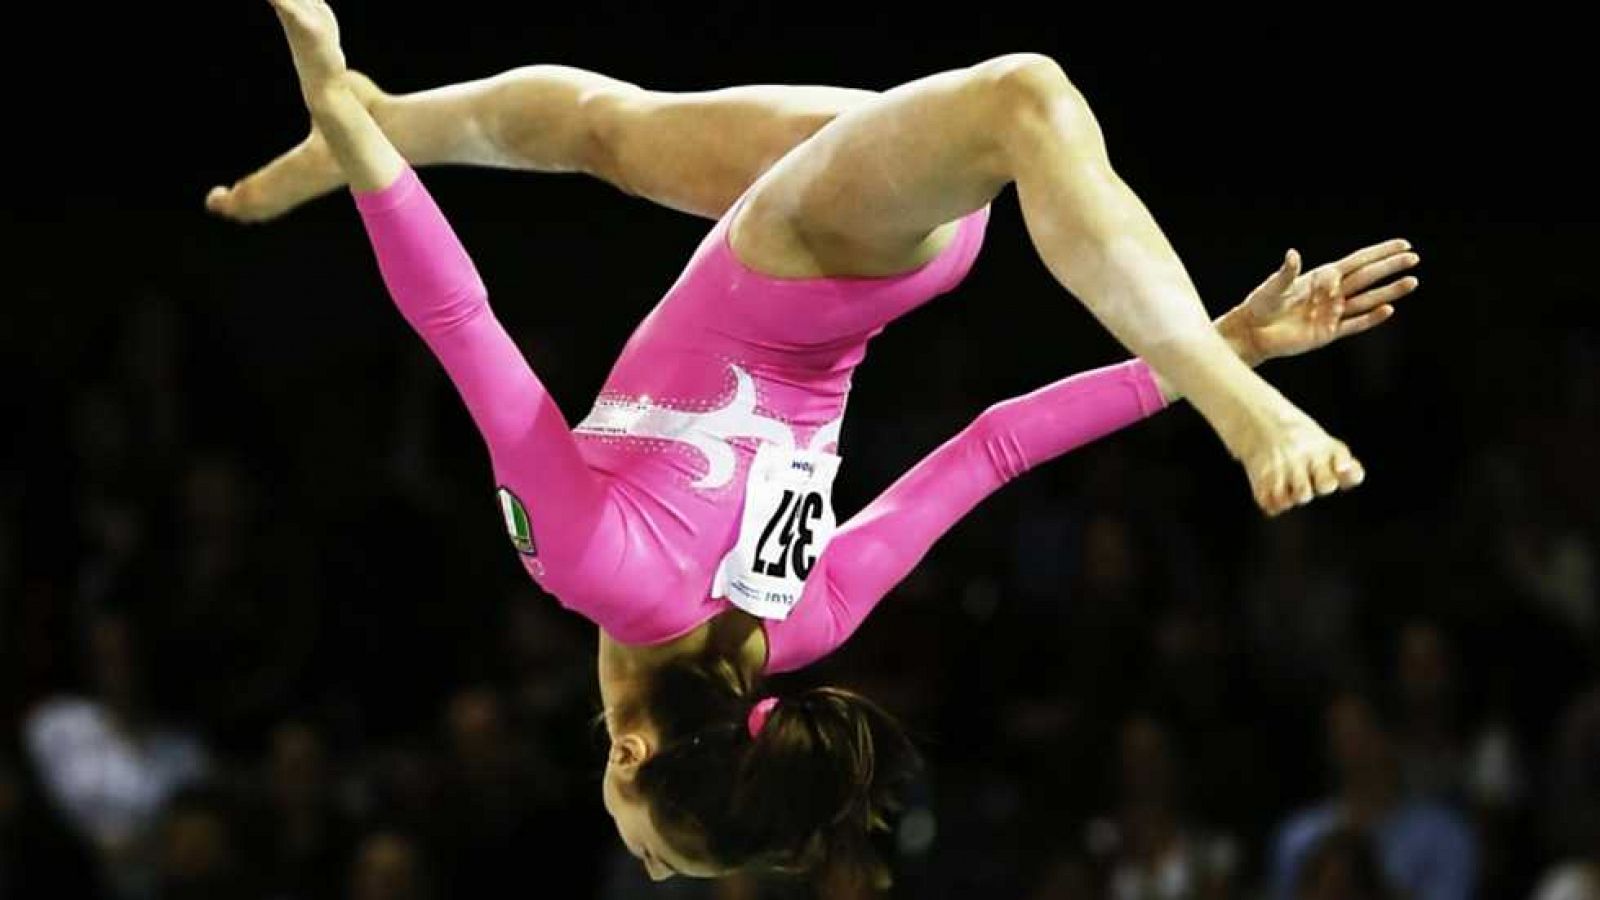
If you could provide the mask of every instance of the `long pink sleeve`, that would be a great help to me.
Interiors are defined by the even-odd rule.
[[[1031,468],[1138,421],[1163,408],[1164,403],[1150,370],[1142,361],[1136,360],[1076,375],[1025,396],[1001,403],[983,412],[972,425],[929,455],[837,531],[808,580],[805,595],[786,621],[766,623],[769,648],[767,672],[799,670],[832,651],[850,637],[878,602],[916,566],[933,544],[980,501]]]
[[[510,490],[525,507],[531,530],[524,563],[539,578],[550,563],[553,571],[582,554],[602,508],[604,486],[581,458],[561,412],[489,307],[486,289],[463,246],[413,170],[407,169],[395,183],[380,191],[355,196],[384,279],[397,307],[445,368],[487,444],[499,485]]]

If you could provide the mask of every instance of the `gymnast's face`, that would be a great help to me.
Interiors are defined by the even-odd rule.
[[[724,874],[718,868],[690,859],[670,846],[655,825],[648,805],[637,789],[635,780],[639,765],[649,756],[650,744],[638,734],[623,734],[613,740],[602,787],[603,803],[615,822],[620,838],[629,851],[640,860],[651,880],[660,881],[676,876],[710,878]]]

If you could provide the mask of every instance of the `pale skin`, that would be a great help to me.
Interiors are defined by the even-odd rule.
[[[1199,302],[1153,221],[1108,166],[1093,119],[1055,69],[1030,56],[1011,57],[906,85],[884,95],[838,88],[761,86],[693,94],[658,94],[582,70],[537,65],[482,81],[405,96],[389,96],[346,66],[334,15],[324,0],[271,0],[288,39],[314,131],[301,145],[230,188],[216,188],[206,200],[211,211],[239,221],[266,221],[341,185],[372,192],[394,183],[406,166],[452,163],[595,175],[626,191],[680,210],[716,219],[749,192],[733,228],[734,251],[748,264],[779,277],[886,274],[911,268],[940,251],[949,234],[948,223],[988,202],[1006,183],[1017,183],[1029,227],[1049,267],[1074,293],[1137,306],[1140,290]],[[1362,471],[1351,455],[1272,393],[1266,411],[1227,407],[1230,399],[1267,397],[1232,374],[1208,380],[1196,370],[1220,346],[1232,367],[1245,372],[1267,359],[1304,353],[1387,322],[1394,303],[1416,289],[1418,257],[1404,240],[1380,243],[1306,272],[1295,250],[1245,301],[1204,328],[1209,341],[1163,337],[1154,342],[1159,385],[1170,401],[1197,387],[1222,411],[1211,421],[1245,444],[1264,440],[1274,415],[1289,425],[1261,447],[1242,454],[1262,507],[1274,513],[1360,482]],[[600,634],[599,677],[611,746],[602,794],[623,841],[654,878],[721,874],[667,844],[631,787],[640,766],[655,751],[658,736],[649,722],[618,712],[635,707],[652,670],[668,661],[712,652],[735,661],[752,679],[765,667],[765,635],[754,618],[734,611],[665,646],[629,647]],[[1089,302],[1092,310],[1120,337],[1148,323]],[[884,170],[885,159],[921,161]]]
[[[732,229],[735,252],[752,267],[782,277],[889,274],[912,268],[937,253],[951,234],[951,222],[990,201],[1006,184],[1016,184],[1034,244],[1049,269],[1110,331],[1194,403],[1245,468],[1258,504],[1271,515],[1360,483],[1365,473],[1356,458],[1250,371],[1211,327],[1186,272],[1152,218],[1111,167],[1096,121],[1084,100],[1050,60],[1022,53],[913,82],[881,95],[834,88],[751,87],[696,94],[657,94],[593,73],[559,67],[534,67],[407,97],[388,97],[363,78],[351,76],[350,86],[415,165],[451,162],[595,174],[626,190],[690,212],[717,217],[750,189]],[[319,134],[233,188],[217,188],[207,200],[214,211],[242,220],[268,219],[341,183]]]

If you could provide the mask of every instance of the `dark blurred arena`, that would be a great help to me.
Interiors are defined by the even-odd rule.
[[[1120,172],[1151,206],[1215,314],[1238,302],[1295,246],[1312,266],[1387,237],[1409,238],[1423,255],[1422,288],[1381,331],[1262,372],[1360,453],[1370,477],[1359,491],[1268,521],[1200,416],[1182,406],[1031,473],[964,520],[843,650],[798,678],[860,688],[908,722],[930,766],[886,846],[900,898],[1332,899],[1600,898],[1600,465],[1600,342],[1591,154],[1578,137],[1593,106],[1591,53],[1562,21],[1400,23],[1379,9],[1332,8],[1271,27],[1144,20],[1100,25],[1069,4],[910,11],[775,4],[434,4],[419,12],[369,0],[337,1],[352,65],[403,92],[545,61],[583,67],[666,91],[774,81],[876,88],[1020,49],[1054,56],[1095,106]],[[491,897],[862,898],[820,876],[649,883],[600,807],[594,628],[537,591],[505,548],[482,445],[442,372],[389,305],[348,196],[332,196],[271,224],[244,228],[205,215],[203,196],[302,138],[307,120],[267,4],[243,0],[184,8],[61,6],[12,34],[55,62],[13,61],[7,294],[0,346],[0,729],[0,898],[395,900]],[[495,308],[572,420],[587,409],[622,344],[711,226],[579,178],[454,169],[427,175],[490,285]],[[1116,344],[1037,262],[1010,191],[998,201],[986,250],[964,287],[883,334],[856,381],[836,502],[848,514],[988,404],[1120,357]],[[1333,804],[1368,810],[1377,826],[1345,830],[1328,822]]]

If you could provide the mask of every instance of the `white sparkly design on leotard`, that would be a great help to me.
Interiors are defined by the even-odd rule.
[[[799,445],[789,423],[758,413],[755,380],[738,365],[729,364],[737,385],[731,398],[720,407],[699,411],[675,409],[650,398],[600,398],[588,416],[573,429],[574,433],[598,437],[654,439],[687,444],[704,454],[708,469],[692,486],[702,490],[714,490],[728,485],[737,469],[737,454],[730,440],[737,438],[750,438],[791,450]],[[842,417],[824,425],[811,438],[807,449],[820,450],[839,439]]]

